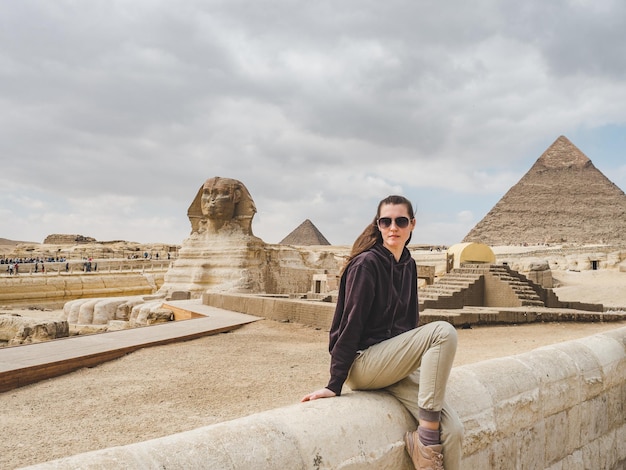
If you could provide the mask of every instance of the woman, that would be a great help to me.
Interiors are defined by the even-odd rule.
[[[417,298],[417,271],[416,264],[406,246],[410,241],[415,222],[413,207],[409,200],[401,196],[391,195],[379,202],[376,218],[355,241],[341,277],[337,304],[331,328],[329,349],[331,354],[330,380],[327,386],[303,397],[302,402],[339,396],[344,382],[353,390],[370,390],[385,389],[399,400],[415,418],[419,425],[417,430],[405,434],[405,445],[416,469],[441,469],[456,470],[460,464],[463,429],[457,414],[445,404],[444,394],[457,346],[456,330],[448,322],[438,321],[417,328],[419,317]]]

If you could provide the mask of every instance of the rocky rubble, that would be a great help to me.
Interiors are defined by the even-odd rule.
[[[56,320],[32,318],[15,313],[2,313],[0,316],[0,346],[12,346],[46,341],[69,336],[69,323],[65,320]]]

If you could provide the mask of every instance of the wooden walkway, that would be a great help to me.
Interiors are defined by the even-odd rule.
[[[85,367],[90,367],[117,358],[141,348],[189,340],[232,330],[262,318],[203,305],[200,300],[167,302],[179,310],[189,312],[191,319],[171,322],[151,326],[80,336],[75,336],[46,342],[0,348],[0,393],[22,386],[57,376]]]

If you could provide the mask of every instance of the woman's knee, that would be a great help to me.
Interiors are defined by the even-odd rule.
[[[453,325],[446,321],[436,321],[435,324],[437,335],[443,340],[452,344],[456,347],[457,343],[457,331]]]

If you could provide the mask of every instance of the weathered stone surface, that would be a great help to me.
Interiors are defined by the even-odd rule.
[[[27,274],[10,277],[2,277],[0,281],[0,305],[48,306],[53,305],[62,305],[69,299],[92,297],[129,296],[154,293],[163,282],[164,272],[150,274],[137,272],[109,273],[77,274],[53,274],[36,276]]]
[[[107,327],[107,331],[117,331],[126,329],[130,328],[130,324],[128,321],[118,320],[112,320],[108,322]]]
[[[151,325],[161,323],[165,323],[174,320],[174,313],[171,309],[160,307],[151,310],[148,315],[146,320],[146,324]]]
[[[542,260],[538,261],[535,261],[530,263],[529,267],[529,271],[542,271],[549,270],[550,268],[549,262],[546,260]]]
[[[549,346],[511,357],[480,362],[453,368],[448,385],[446,400],[458,414],[466,429],[461,468],[511,470],[523,468],[561,470],[568,469],[621,469],[626,459],[626,419],[623,398],[626,377],[618,372],[618,379],[609,379],[607,375],[626,369],[626,328],[620,328],[599,335]],[[30,467],[39,469],[124,468],[141,466],[155,467],[238,469],[242,468],[269,469],[279,468],[406,469],[412,468],[402,441],[404,432],[415,428],[415,422],[397,400],[383,392],[353,392],[336,399],[315,401],[272,410],[152,440],[85,453]],[[599,379],[593,395],[580,392],[588,380],[595,377]],[[620,396],[621,404],[611,405]],[[561,370],[563,359],[567,366]]]
[[[104,298],[94,298],[78,299],[65,303],[63,310],[63,316],[71,325],[80,326],[94,326],[99,331],[103,329],[107,331],[112,322],[116,321],[129,322],[132,309],[136,305],[144,305],[144,300],[142,296],[134,296],[132,297]],[[81,328],[83,332],[87,330]]]
[[[158,300],[136,304],[132,309],[129,321],[131,327],[145,326],[147,325],[164,321],[170,321],[174,319],[173,311],[162,308],[163,300]]]
[[[93,320],[93,313],[95,305],[101,300],[96,298],[94,299],[88,299],[80,305],[77,322],[75,323],[84,325],[95,324]]]
[[[68,322],[64,320],[45,320],[26,317],[14,314],[0,314],[0,343],[6,343],[10,346],[22,344],[41,342],[69,336],[69,329]]]
[[[265,256],[264,243],[255,237],[241,235],[228,237],[210,236],[206,234],[195,234],[183,242],[183,246],[179,253],[179,257],[165,275],[164,283],[159,292],[168,294],[175,291],[189,291],[192,298],[198,298],[203,292],[208,290],[220,292],[264,292]]]
[[[172,300],[189,300],[191,297],[191,293],[188,291],[173,291],[170,298]]]
[[[578,247],[559,247],[553,249],[545,248],[541,250],[541,256],[530,253],[516,253],[513,251],[497,255],[497,259],[498,263],[505,262],[513,269],[522,272],[530,272],[532,267],[537,263],[544,263],[546,260],[551,270],[562,270],[581,271],[592,270],[594,260],[598,269],[620,269],[621,266],[626,263],[626,250],[612,246],[596,249],[584,246]]]
[[[114,298],[110,299],[102,299],[93,306],[93,324],[108,324],[109,321],[117,319],[116,315],[118,307],[122,304],[128,301],[128,298]]]
[[[70,324],[70,336],[79,335],[88,335],[107,332],[108,330],[108,325],[95,325],[87,324],[89,325],[81,324]]]
[[[68,234],[51,234],[46,237],[43,243],[46,244],[63,244],[72,245],[78,243],[85,243],[94,242],[97,240],[95,238],[83,236],[84,235]]]

